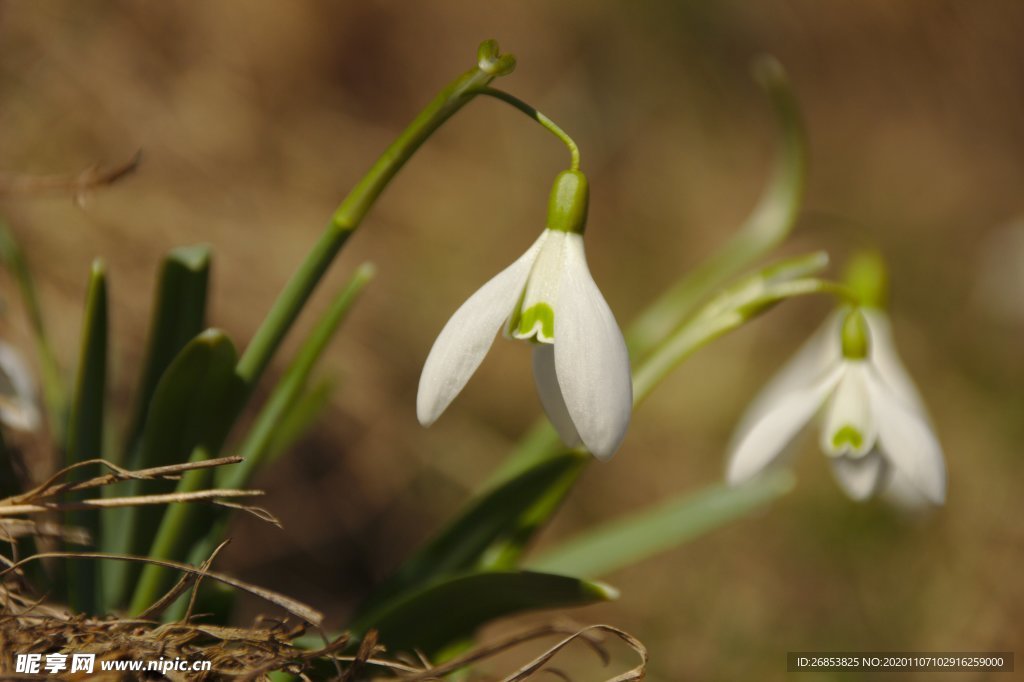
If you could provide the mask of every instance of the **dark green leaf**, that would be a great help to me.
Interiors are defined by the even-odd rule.
[[[480,567],[491,568],[504,568],[512,565],[540,524],[547,520],[581,473],[590,456],[567,453],[542,462],[481,496],[402,566],[396,574],[374,591],[358,613],[365,613],[403,593],[419,589],[424,585],[443,577]]]
[[[130,468],[139,469],[187,461],[193,449],[204,439],[224,408],[227,395],[233,384],[237,354],[231,341],[221,330],[211,329],[200,334],[187,344],[166,370],[153,392],[149,411]],[[121,509],[110,517],[120,524],[114,539],[123,539],[123,544],[108,542],[106,546],[121,553],[141,555],[146,553],[165,512],[165,506],[152,505],[142,507]],[[141,568],[139,564],[119,563],[111,566],[106,587],[111,605],[120,605]],[[138,495],[169,493],[175,489],[175,482],[162,480],[131,481],[127,494]]]
[[[455,642],[472,636],[479,627],[495,619],[531,610],[574,607],[615,599],[618,592],[607,585],[564,576],[524,571],[488,571],[444,578],[386,603],[356,620],[349,629],[358,637],[375,628],[380,634],[381,642],[393,651],[420,650],[429,655]]]
[[[204,245],[174,248],[166,257],[162,264],[154,300],[144,363],[134,404],[134,411],[125,442],[125,459],[129,461],[137,446],[145,424],[151,399],[164,372],[185,345],[204,329],[210,264],[210,249]]]
[[[84,315],[79,366],[73,401],[70,412],[66,461],[68,465],[103,456],[103,429],[106,383],[108,322],[106,273],[102,261],[95,261],[92,265]],[[78,612],[94,613],[99,602],[98,598],[99,586],[94,565],[90,564],[68,573],[68,595],[71,606]],[[67,519],[68,525],[85,528],[95,538],[99,538],[99,517],[94,511],[68,512]],[[78,469],[67,478],[71,481],[81,480],[88,474]]]

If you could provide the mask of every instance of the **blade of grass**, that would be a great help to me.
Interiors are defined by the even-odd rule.
[[[486,571],[444,578],[384,604],[354,621],[349,629],[356,637],[362,637],[371,629],[378,630],[380,641],[392,651],[407,651],[418,650],[430,655],[453,643],[472,636],[479,627],[492,620],[526,611],[587,605],[617,598],[617,590],[605,584],[566,576],[524,571]]]
[[[747,515],[791,491],[794,486],[794,476],[788,472],[779,471],[742,486],[716,485],[696,493],[681,496],[607,523],[564,542],[528,562],[530,570],[584,575],[594,577],[604,576],[691,541],[708,532]]]
[[[81,461],[103,456],[103,428],[107,369],[108,321],[106,272],[102,261],[94,261],[91,270],[85,308],[79,365],[74,397],[70,413],[66,454],[66,464],[70,466]],[[94,613],[100,602],[97,594],[101,588],[94,565],[90,563],[68,571],[67,578],[69,605],[79,613]],[[100,530],[97,515],[93,512],[72,512],[67,514],[66,521],[69,526],[87,529],[94,539],[98,539]],[[79,480],[84,473],[76,471],[71,474],[71,481]],[[81,494],[69,496],[73,500],[81,498]]]
[[[153,307],[144,362],[134,403],[134,410],[125,440],[124,461],[130,461],[141,437],[152,397],[164,372],[182,349],[205,328],[207,294],[211,256],[209,247],[204,245],[174,248],[165,258],[161,266]]]

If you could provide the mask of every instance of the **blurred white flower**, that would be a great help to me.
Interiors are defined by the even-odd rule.
[[[897,355],[886,315],[878,309],[838,310],[759,394],[740,423],[730,449],[727,478],[733,485],[751,479],[774,462],[803,428],[819,411],[823,417],[820,446],[830,460],[836,480],[850,497],[860,501],[885,490],[908,502],[913,493],[940,506],[945,500],[946,474],[943,454],[919,394]]]
[[[482,361],[501,327],[509,337],[534,342],[533,369],[541,403],[562,440],[571,448],[582,444],[599,459],[614,455],[625,434],[632,410],[632,384],[628,353],[620,329],[588,270],[582,236],[586,213],[586,180],[577,170],[560,174],[553,191],[548,226],[525,254],[479,289],[454,313],[434,343],[421,374],[417,399],[417,418],[425,427],[433,423],[456,397]]]
[[[34,379],[26,363],[20,354],[13,346],[0,341],[0,423],[10,428],[22,431],[34,431],[39,428],[41,417],[37,404],[37,393]]]

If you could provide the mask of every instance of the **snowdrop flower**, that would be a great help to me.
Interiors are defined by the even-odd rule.
[[[36,385],[25,361],[15,348],[0,341],[0,423],[10,428],[22,431],[35,431],[41,423],[41,416],[36,404]]]
[[[919,395],[896,353],[887,317],[878,309],[857,308],[839,310],[778,374],[754,401],[738,428],[730,450],[727,478],[734,485],[754,477],[775,461],[791,441],[818,412],[823,413],[820,446],[829,459],[837,482],[853,500],[863,500],[890,487],[905,500],[909,490],[933,504],[941,505],[945,500],[946,476],[943,454]]]
[[[525,254],[479,289],[454,313],[434,343],[421,374],[417,399],[417,414],[421,425],[430,426],[457,396],[482,361],[500,328],[509,337],[533,342],[533,373],[541,403],[564,443],[572,448],[582,445],[599,458],[610,458],[622,441],[630,419],[632,404],[632,388],[629,358],[621,331],[588,270],[582,238],[587,214],[588,186],[584,174],[572,169],[559,174],[552,189],[547,227]]]

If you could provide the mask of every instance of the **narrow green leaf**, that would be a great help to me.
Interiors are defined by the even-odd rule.
[[[633,369],[634,405],[638,404],[648,396],[656,385],[684,360],[705,345],[752,320],[787,298],[822,293],[846,295],[841,287],[830,282],[807,276],[824,268],[828,262],[828,256],[823,251],[789,258],[768,266],[750,275],[724,290],[702,307],[697,314],[656,347],[648,357]]]
[[[164,372],[185,345],[205,328],[207,293],[210,269],[210,248],[204,245],[175,248],[167,255],[162,263],[154,299],[145,357],[134,404],[134,410],[125,441],[124,461],[130,461],[141,437],[152,397]]]
[[[788,493],[794,487],[794,477],[790,472],[778,471],[741,486],[716,485],[696,493],[681,496],[608,523],[565,542],[528,562],[530,570],[584,575],[594,577],[603,576],[693,540],[710,531],[742,517]]]
[[[754,78],[769,97],[777,118],[782,145],[771,175],[758,202],[742,226],[722,248],[666,291],[635,320],[627,331],[626,338],[632,357],[643,358],[692,313],[701,301],[781,243],[791,231],[797,219],[803,196],[806,174],[806,138],[798,105],[783,68],[775,59],[765,56],[754,63]]]
[[[225,469],[216,476],[221,486],[235,488],[247,485],[253,474],[265,460],[284,419],[292,410],[303,394],[313,369],[361,293],[372,278],[375,270],[372,264],[366,263],[358,268],[347,285],[332,301],[328,309],[319,320],[301,347],[254,423],[239,452],[245,460],[238,466]]]
[[[315,417],[326,405],[330,396],[331,383],[322,383],[312,391],[306,390],[310,375],[335,334],[375,272],[372,264],[364,263],[356,271],[344,289],[336,296],[304,342],[255,421],[238,453],[245,459],[239,465],[221,470],[215,474],[217,485],[224,488],[244,488],[258,469],[279,454],[304,432]],[[225,537],[228,523],[227,513],[216,513],[211,519],[208,532],[190,551],[190,561],[204,561]],[[180,599],[166,612],[172,619],[183,610],[185,602]]]
[[[364,614],[404,593],[408,593],[444,576],[460,573],[476,568],[494,569],[511,567],[535,532],[554,511],[582,472],[590,455],[567,453],[546,460],[479,497],[402,566],[394,576],[379,586],[359,609],[358,614]]]
[[[377,630],[383,643],[392,651],[407,651],[418,650],[430,655],[457,641],[470,637],[481,626],[492,620],[526,611],[581,606],[617,598],[618,592],[608,585],[559,575],[524,571],[489,571],[444,578],[389,602],[353,622],[350,629],[358,637],[373,629]]]
[[[69,422],[66,464],[71,465],[86,460],[103,456],[103,428],[106,384],[108,320],[106,275],[103,263],[97,260],[92,265],[84,315],[79,367]],[[100,587],[94,565],[87,564],[68,572],[68,594],[70,606],[78,612],[93,613],[100,602],[97,597]],[[88,511],[68,512],[67,519],[68,525],[86,528],[94,539],[98,539],[100,527],[98,514]],[[71,481],[82,480],[87,474],[82,471],[77,471],[67,478]]]
[[[237,355],[230,339],[221,330],[211,329],[196,336],[173,360],[154,388],[148,414],[129,468],[142,469],[187,461],[193,449],[207,436],[211,424],[221,416],[228,391],[232,388]],[[148,550],[165,512],[165,506],[152,505],[118,510],[120,514],[109,517],[121,524],[116,533],[119,543],[107,542],[120,553],[143,555]],[[120,605],[141,569],[141,564],[119,562],[111,566],[106,586],[110,606]],[[133,481],[127,486],[129,495],[146,495],[172,492],[176,486],[172,480]]]
[[[330,379],[326,379],[319,382],[314,386],[305,390],[282,417],[267,446],[265,462],[269,464],[291,449],[297,441],[305,435],[326,409],[336,388],[336,382]]]
[[[64,383],[45,325],[42,309],[30,268],[20,247],[4,222],[0,219],[0,260],[11,272],[18,283],[25,310],[28,315],[35,341],[40,364],[43,394],[50,425],[56,442],[65,443],[65,424],[67,399]]]

